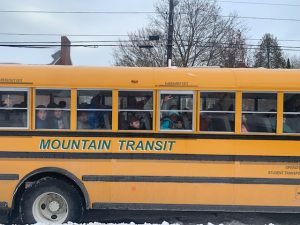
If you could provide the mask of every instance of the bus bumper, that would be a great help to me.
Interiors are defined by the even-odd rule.
[[[7,223],[8,221],[9,210],[7,202],[0,202],[0,223]]]

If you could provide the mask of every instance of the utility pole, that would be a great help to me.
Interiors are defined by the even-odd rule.
[[[172,53],[173,41],[174,23],[174,0],[169,0],[169,14],[168,31],[167,48],[167,66],[170,67],[171,67],[172,63]]]

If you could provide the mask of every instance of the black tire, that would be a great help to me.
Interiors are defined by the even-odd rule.
[[[68,221],[75,222],[79,222],[82,216],[84,211],[82,199],[79,193],[74,186],[68,183],[58,179],[47,177],[41,179],[36,182],[24,192],[20,201],[20,207],[19,209],[22,222],[26,224],[43,223],[49,224],[53,223],[57,223],[61,213],[62,214],[61,219],[64,221],[59,221],[59,223],[68,222]],[[40,204],[44,201],[50,204]]]

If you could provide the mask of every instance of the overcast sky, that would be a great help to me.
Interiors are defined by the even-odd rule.
[[[159,0],[46,0],[41,1],[35,0],[1,0],[0,13],[0,42],[17,41],[60,41],[60,36],[19,36],[3,35],[3,33],[78,34],[98,34],[105,35],[109,34],[124,35],[143,27],[147,25],[149,21],[149,14],[46,14],[22,13],[1,13],[1,10],[36,10],[59,11],[154,11],[153,5]],[[262,35],[267,32],[274,34],[278,39],[285,40],[300,40],[300,2],[298,6],[258,5],[242,4],[235,4],[231,2],[247,2],[289,4],[296,5],[299,1],[292,0],[234,0],[226,2],[225,0],[219,3],[223,11],[222,15],[227,15],[231,12],[236,12],[239,16],[248,17],[265,17],[298,19],[299,21],[292,21],[260,20],[246,19],[242,20],[248,29],[247,38],[261,38]],[[60,48],[40,49],[16,48],[0,47],[0,63],[47,64],[52,61],[51,55]],[[113,49],[110,47],[89,48],[85,47],[74,47],[71,51],[72,60],[74,65],[111,66],[113,63]],[[86,41],[117,40],[121,37],[79,37],[69,36],[70,41]],[[286,42],[279,43],[285,46],[300,46],[300,41]],[[286,52],[291,55],[300,54],[300,52]],[[256,44],[258,41],[250,41],[247,43]]]

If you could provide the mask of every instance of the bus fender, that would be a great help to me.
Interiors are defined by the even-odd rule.
[[[85,203],[86,209],[89,209],[91,205],[90,204],[90,199],[87,191],[84,185],[80,179],[79,179],[74,175],[65,169],[53,167],[43,167],[45,168],[40,168],[33,171],[28,174],[22,178],[16,187],[14,192],[13,194],[12,209],[14,209],[16,198],[18,198],[20,193],[18,192],[23,188],[21,188],[24,183],[28,180],[33,177],[40,175],[42,175],[42,177],[51,175],[56,174],[60,176],[64,177],[70,180],[73,184],[77,186],[83,195]]]

